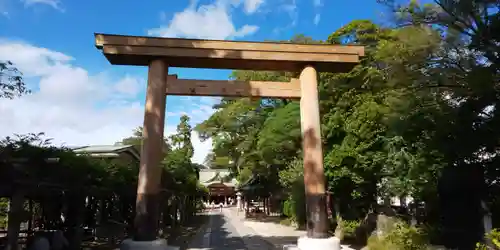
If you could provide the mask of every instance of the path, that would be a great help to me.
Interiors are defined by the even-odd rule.
[[[284,245],[296,244],[298,237],[305,235],[305,232],[293,229],[293,228],[273,223],[256,222],[244,220],[242,214],[238,214],[234,208],[226,208],[221,212],[211,212],[209,221],[203,230],[198,233],[190,244],[188,249],[193,250],[199,249],[222,250],[268,250],[283,249]],[[345,246],[342,246],[342,250],[353,250]]]
[[[187,249],[194,250],[198,249],[223,250],[254,250],[258,249],[265,250],[272,249],[269,244],[263,240],[254,238],[249,232],[243,231],[248,228],[241,227],[238,222],[227,216],[225,212],[209,212],[209,221],[205,227],[195,237]]]

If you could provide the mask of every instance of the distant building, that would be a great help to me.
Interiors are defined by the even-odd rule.
[[[208,188],[209,192],[207,199],[209,202],[213,201],[216,203],[223,202],[227,202],[229,198],[236,201],[236,193],[235,189],[238,183],[236,179],[232,177],[228,169],[200,169],[199,176],[199,180],[201,184]]]
[[[92,145],[92,146],[70,147],[76,154],[81,154],[81,155],[85,154],[97,158],[119,158],[127,162],[134,163],[138,163],[140,160],[140,154],[134,145]]]

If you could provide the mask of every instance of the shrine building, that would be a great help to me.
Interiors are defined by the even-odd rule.
[[[217,204],[221,202],[228,203],[229,200],[236,201],[236,193],[235,189],[238,183],[235,178],[231,177],[230,173],[228,169],[201,169],[199,173],[199,182],[203,185],[208,188],[209,192],[208,197],[206,197],[205,201],[212,202],[212,201]]]

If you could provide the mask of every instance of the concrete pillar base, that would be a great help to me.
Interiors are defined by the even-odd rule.
[[[154,241],[134,241],[131,239],[127,239],[122,242],[120,246],[120,250],[179,250],[180,248],[176,246],[169,246],[167,245],[167,241],[163,239],[159,239]]]
[[[298,240],[297,245],[287,245],[283,246],[283,250],[341,250],[340,241],[338,238],[334,237],[320,239],[304,237],[300,237]]]

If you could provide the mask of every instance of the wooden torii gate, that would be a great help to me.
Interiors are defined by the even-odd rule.
[[[143,140],[137,194],[134,242],[156,241],[158,226],[158,209],[160,174],[166,105],[166,95],[257,97],[300,99],[301,126],[303,142],[304,177],[306,193],[307,221],[307,237],[313,239],[328,239],[328,224],[325,197],[325,190],[318,96],[317,71],[326,72],[347,72],[353,68],[364,54],[364,46],[351,46],[320,44],[302,44],[259,42],[249,42],[146,37],[102,34],[95,34],[95,43],[112,65],[149,66],[143,132]],[[276,82],[244,81],[218,81],[178,79],[176,75],[168,75],[168,67],[259,70],[301,72],[299,79],[292,79],[290,83]]]

